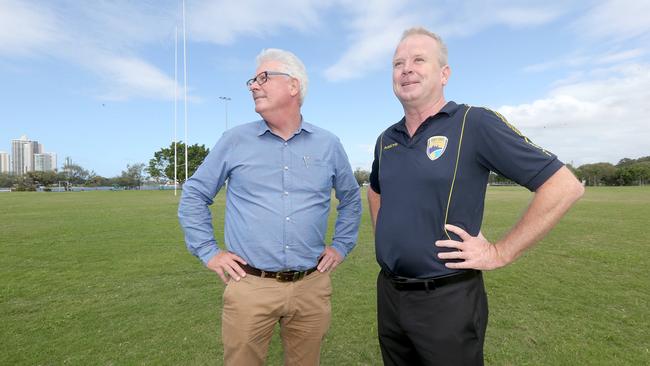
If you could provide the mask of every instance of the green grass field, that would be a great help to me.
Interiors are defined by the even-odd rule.
[[[43,193],[0,193],[0,365],[204,365],[221,363],[220,318],[222,283],[186,251],[176,217],[177,199],[170,191]],[[581,201],[549,236],[512,266],[485,274],[491,311],[485,353],[487,365],[650,365],[650,270],[649,247],[650,187],[589,188]],[[376,338],[375,301],[374,284],[378,268],[375,262],[371,226],[365,209],[357,248],[334,274],[333,321],[322,351],[322,365],[381,365],[381,359]],[[504,233],[523,211],[532,195],[520,187],[489,188],[483,233],[492,241]],[[213,207],[217,239],[222,237],[223,197]],[[267,364],[280,366],[282,357],[279,341],[275,336]]]

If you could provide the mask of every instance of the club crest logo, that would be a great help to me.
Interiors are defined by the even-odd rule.
[[[428,139],[427,144],[427,148],[426,153],[430,160],[435,160],[442,156],[447,146],[448,140],[447,136],[433,136]]]

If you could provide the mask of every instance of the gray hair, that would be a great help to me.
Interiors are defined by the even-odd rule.
[[[400,42],[410,36],[415,35],[424,35],[433,38],[437,42],[439,47],[438,58],[440,66],[444,66],[448,64],[448,52],[447,47],[440,36],[430,31],[423,27],[417,26],[419,27],[413,27],[405,30],[400,41]]]
[[[280,70],[270,70],[273,71],[277,71],[284,72],[299,80],[300,86],[300,104],[302,105],[303,102],[307,93],[308,83],[308,79],[306,69],[302,61],[291,52],[279,49],[270,48],[268,49],[263,49],[258,55],[256,59],[258,68],[263,62],[274,61],[278,62],[282,65]]]

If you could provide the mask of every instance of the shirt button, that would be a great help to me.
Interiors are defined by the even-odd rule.
[[[284,142],[284,146],[288,146],[288,143],[286,142]]]
[[[286,196],[290,195],[289,194],[289,192],[285,191],[282,193]]]
[[[287,249],[290,247],[287,245],[284,247]]]
[[[285,217],[286,221],[290,221],[290,217],[286,217],[286,219]]]
[[[287,170],[290,168],[288,166],[283,166],[285,167],[282,169]]]

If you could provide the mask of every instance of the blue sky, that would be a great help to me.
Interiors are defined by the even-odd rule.
[[[403,29],[420,24],[441,35],[448,45],[452,76],[445,92],[447,100],[497,109],[531,139],[574,165],[650,155],[650,2],[629,0],[611,1],[404,1],[298,0],[272,2],[257,0],[220,1],[186,0],[189,143],[212,147],[225,129],[225,107],[219,96],[231,97],[228,107],[230,127],[258,119],[245,82],[255,71],[255,57],[262,48],[282,48],[292,51],[305,62],[311,80],[303,109],[304,118],[339,135],[354,167],[370,168],[372,147],[379,133],[404,115],[391,87],[391,55]],[[34,1],[0,0],[0,151],[10,152],[10,140],[24,135],[43,144],[47,152],[57,152],[60,165],[66,156],[84,167],[108,178],[117,175],[129,164],[148,161],[158,149],[172,142],[174,119],[174,27],[182,31],[181,1]],[[185,141],[183,99],[178,104],[178,138]],[[179,52],[179,95],[183,95],[182,64]]]

